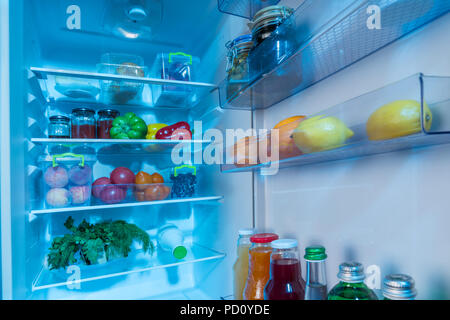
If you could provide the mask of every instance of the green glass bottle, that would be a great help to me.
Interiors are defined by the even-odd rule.
[[[383,291],[384,300],[414,300],[417,294],[417,290],[415,288],[415,283],[412,277],[404,274],[392,274],[385,277],[383,283]]]
[[[339,268],[338,278],[341,280],[328,294],[328,300],[378,300],[378,299],[374,291],[373,291],[364,284],[365,275],[364,273],[364,269],[361,263],[355,262],[345,262],[340,265]]]

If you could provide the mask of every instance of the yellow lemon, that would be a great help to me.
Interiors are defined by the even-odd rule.
[[[341,120],[335,117],[325,117],[320,115],[302,121],[294,131],[293,138],[298,148],[304,153],[308,153],[322,151],[337,148],[343,145],[347,139],[351,138],[354,134],[354,132],[348,128]]]
[[[398,100],[382,106],[372,113],[366,124],[366,131],[370,140],[385,140],[417,133],[421,131],[421,106],[419,102],[414,100]],[[427,131],[431,128],[432,120],[432,112],[424,101],[424,127]]]

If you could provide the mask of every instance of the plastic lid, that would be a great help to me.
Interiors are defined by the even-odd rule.
[[[344,281],[345,282],[361,282],[365,279],[364,268],[362,264],[358,262],[345,262],[339,265],[339,273],[337,274],[338,278]]]
[[[87,113],[95,115],[95,111],[91,109],[87,108],[76,108],[72,110],[72,114],[77,113]]]
[[[257,234],[249,238],[252,243],[269,243],[273,241],[278,239],[280,237],[276,234],[272,233],[259,233],[261,234]]]
[[[65,116],[59,115],[54,115],[56,116],[51,116],[50,119],[50,121],[62,120],[67,122],[71,121],[69,120],[71,119]]]
[[[186,257],[187,253],[187,251],[186,247],[182,246],[177,246],[173,251],[173,256],[178,259],[182,259]]]
[[[272,242],[272,248],[277,249],[286,249],[295,248],[299,245],[298,244],[297,240],[293,239],[280,239]]]
[[[305,254],[304,256],[305,260],[310,260],[315,261],[324,260],[328,257],[327,256],[325,252],[325,248],[322,246],[310,246],[305,249]]]
[[[415,298],[417,294],[415,287],[415,283],[412,277],[404,274],[392,274],[388,275],[384,278],[383,285],[383,295],[387,298],[393,300],[410,300]]]
[[[241,229],[238,231],[239,235],[245,236],[246,235],[253,235],[255,232],[255,230],[250,228],[243,228],[245,229]]]

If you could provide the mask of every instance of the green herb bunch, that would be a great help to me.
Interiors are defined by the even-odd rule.
[[[127,257],[130,252],[133,241],[139,242],[142,246],[144,252],[153,253],[154,248],[149,236],[145,231],[134,225],[121,220],[113,221],[108,221],[95,224],[91,224],[83,220],[76,228],[73,218],[69,217],[63,225],[72,232],[61,237],[54,238],[48,254],[48,262],[50,270],[55,269],[64,268],[78,262],[77,257],[79,256],[84,263],[88,265],[95,264],[104,252],[106,259],[110,260],[115,257]]]

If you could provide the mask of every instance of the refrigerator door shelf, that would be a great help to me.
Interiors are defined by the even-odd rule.
[[[192,198],[187,198],[169,199],[153,201],[133,202],[113,204],[105,204],[86,206],[59,208],[40,209],[38,210],[31,210],[29,214],[29,219],[31,220],[38,216],[47,214],[74,213],[81,213],[86,211],[101,210],[119,208],[124,208],[137,207],[159,205],[163,205],[185,203],[193,203],[213,201],[219,201],[223,199],[223,196],[200,196]]]
[[[32,88],[39,88],[40,92],[35,93],[35,96],[43,96],[47,103],[81,103],[85,104],[96,105],[100,108],[106,104],[118,108],[123,105],[130,106],[137,106],[149,108],[168,109],[189,109],[193,108],[218,87],[213,84],[198,82],[172,80],[116,74],[57,69],[31,67],[30,69],[35,76],[31,81],[34,79],[39,82],[39,85],[31,85]],[[163,104],[156,106],[152,99],[152,89],[157,86],[177,88],[179,92],[188,92],[189,96],[182,99],[177,99],[173,100],[169,99]],[[112,93],[120,98],[115,101],[110,99]],[[127,98],[121,100],[122,96]]]
[[[360,96],[313,115],[307,115],[306,120],[316,117],[317,121],[301,127],[302,120],[297,127],[287,124],[279,128],[279,152],[274,148],[275,140],[271,136],[270,129],[268,134],[248,139],[247,147],[244,143],[235,143],[236,156],[229,152],[230,158],[221,167],[222,172],[240,172],[258,170],[263,174],[270,174],[271,170],[293,166],[299,166],[327,161],[332,161],[434,145],[450,143],[450,77],[428,76],[418,74]],[[320,125],[334,125],[338,121],[337,129],[325,139]],[[334,139],[340,135],[346,133],[349,128],[351,131],[347,139]],[[371,117],[377,111],[378,117]],[[384,111],[380,113],[382,106]],[[295,140],[297,132],[297,143]]]
[[[230,87],[226,78],[219,86],[222,108],[244,110],[251,110],[268,108],[289,97],[332,75],[445,14],[450,10],[450,2],[445,0],[399,0],[395,1],[389,0],[345,0],[340,1],[318,0],[305,0],[293,14],[293,21],[286,22],[278,27],[277,34],[265,39],[260,45],[253,49],[249,56],[250,74],[248,82],[237,87],[230,94]],[[381,25],[374,24],[377,15],[381,20]],[[261,68],[251,68],[255,64]],[[274,59],[276,63],[265,63],[264,61],[273,62]]]
[[[187,247],[188,253],[184,259],[178,260],[171,256],[171,252],[164,252],[158,249],[152,256],[138,251],[132,253],[126,258],[115,259],[103,264],[91,265],[92,266],[82,265],[78,265],[80,278],[75,281],[64,269],[56,270],[50,270],[44,265],[32,284],[32,292],[57,287],[80,285],[82,290],[82,283],[116,277],[129,275],[137,273],[141,273],[152,270],[180,266],[186,264],[218,260],[223,259],[225,254],[209,248],[204,247],[200,245],[193,244]]]

